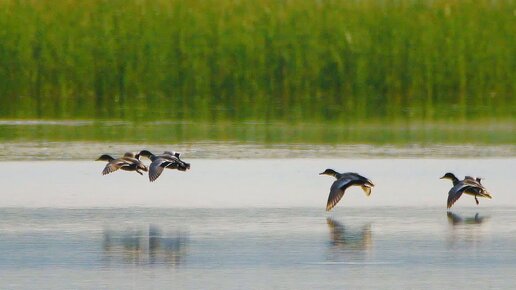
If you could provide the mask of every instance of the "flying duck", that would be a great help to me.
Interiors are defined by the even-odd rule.
[[[343,196],[346,189],[351,186],[360,186],[368,197],[371,193],[371,188],[375,186],[370,180],[356,173],[339,173],[332,169],[327,169],[319,175],[329,175],[334,177],[337,179],[331,186],[326,208],[326,212],[327,211],[331,210],[340,200]]]
[[[152,162],[149,167],[149,180],[152,182],[156,180],[162,173],[165,168],[172,169],[176,169],[180,171],[185,171],[190,169],[190,164],[183,161],[180,158],[181,153],[177,152],[173,152],[167,151],[160,155],[155,155],[147,150],[143,150],[138,153],[139,156],[143,156],[149,158]]]
[[[482,197],[491,199],[492,197],[485,187],[481,183],[481,178],[474,178],[470,176],[466,176],[464,180],[460,181],[453,173],[447,173],[440,179],[448,179],[452,180],[453,186],[449,191],[448,196],[447,204],[447,208],[451,208],[454,203],[458,200],[463,193],[474,196],[476,204],[480,204],[477,197]]]
[[[101,155],[96,161],[106,161],[108,162],[101,174],[106,175],[120,169],[127,171],[134,171],[142,175],[144,174],[140,171],[148,171],[147,167],[139,160],[139,155],[131,152],[126,152],[123,157],[116,159],[109,155],[105,154]]]

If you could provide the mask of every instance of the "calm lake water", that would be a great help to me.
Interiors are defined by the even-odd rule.
[[[320,208],[283,208],[197,209],[161,208],[97,209],[53,209],[4,208],[0,210],[0,256],[0,289],[12,289],[243,289],[455,289],[459,286],[471,289],[511,289],[516,282],[514,274],[516,267],[516,207],[458,208],[451,213],[440,207],[365,207],[361,208],[337,208],[334,212],[326,213]]]
[[[395,289],[456,289],[457,285],[477,289],[510,289],[516,282],[516,200],[514,196],[516,157],[493,157],[453,159],[402,158],[244,158],[240,159],[208,158],[186,158],[193,167],[189,172],[167,171],[153,184],[146,177],[130,172],[118,172],[102,177],[103,162],[85,161],[0,161],[0,175],[3,181],[0,196],[0,289],[135,289],[148,288],[167,289],[340,289],[344,288]],[[367,199],[358,187],[350,189],[332,212],[327,213],[324,209],[332,178],[317,174],[328,167],[343,171],[357,171],[372,179],[376,185],[371,196]],[[448,213],[445,206],[451,182],[438,179],[447,171],[482,176],[485,184],[495,197],[491,200],[482,199],[477,207],[471,197],[463,196]]]
[[[341,137],[337,127],[328,129],[272,128],[262,125],[225,128],[215,125],[171,135],[171,141],[152,142],[166,131],[122,123],[105,128],[92,123],[0,122],[0,174],[2,183],[0,198],[0,289],[374,289],[510,289],[516,282],[516,201],[514,197],[516,154],[511,125],[492,132],[483,128],[480,143],[457,137],[457,130],[396,129],[376,139],[375,134],[384,134],[382,126],[365,132],[348,131]],[[145,148],[157,152],[177,149],[192,166],[189,172],[166,171],[155,183],[133,172],[117,172],[104,176],[100,175],[105,163],[93,161],[102,153],[117,155]],[[368,199],[359,188],[350,188],[333,211],[324,212],[332,177],[317,175],[326,168],[358,172],[370,178],[376,185]],[[446,211],[446,198],[452,182],[438,179],[447,171],[463,175],[481,176],[494,198],[490,200],[481,199],[478,207],[471,196],[463,196],[450,211]],[[142,140],[115,139],[120,130],[129,136],[135,132],[144,132]],[[425,143],[436,136],[443,142]],[[351,143],[339,143],[351,136]],[[208,136],[208,140],[198,140],[199,136]]]

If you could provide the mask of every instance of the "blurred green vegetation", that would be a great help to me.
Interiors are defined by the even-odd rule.
[[[347,123],[410,120],[421,122],[471,121],[513,122],[516,110],[516,0],[350,0],[346,1],[228,0],[0,0],[0,118],[39,119],[108,119],[137,121],[158,120],[186,120],[212,122],[252,120],[309,123]]]
[[[0,121],[0,143],[5,142],[100,142],[138,144],[142,145],[161,144],[229,142],[258,144],[395,144],[403,145],[412,144],[465,144],[488,145],[515,145],[516,141],[515,127],[513,123],[503,123],[491,124],[479,123],[471,124],[470,122],[461,124],[400,122],[378,123],[362,123],[349,126],[329,123],[297,123],[275,122],[269,123],[247,122],[182,122],[166,121],[144,122],[105,121]]]

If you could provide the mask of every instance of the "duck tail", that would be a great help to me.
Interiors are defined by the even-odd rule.
[[[486,198],[492,199],[492,195],[491,194],[485,187],[481,186],[477,189],[479,189],[478,192],[479,193],[478,196]]]
[[[361,185],[361,187],[364,192],[366,196],[370,196],[371,192],[371,187],[367,185]]]

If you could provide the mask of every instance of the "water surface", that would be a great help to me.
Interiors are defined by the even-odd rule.
[[[0,174],[2,182],[0,197],[0,289],[169,289],[407,289],[456,289],[457,285],[474,289],[510,289],[516,282],[513,274],[516,268],[516,202],[512,189],[515,185],[516,152],[512,135],[504,135],[511,127],[492,133],[482,129],[481,140],[495,136],[492,143],[480,141],[464,144],[465,139],[456,136],[457,131],[443,131],[441,143],[425,143],[427,131],[414,129],[391,135],[380,127],[364,134],[352,130],[339,136],[340,128],[305,130],[288,126],[264,130],[265,124],[230,127],[179,125],[168,131],[124,122],[106,127],[88,122],[65,123],[51,122],[0,123]],[[155,183],[133,172],[117,172],[104,176],[100,175],[105,163],[93,161],[102,153],[117,155],[145,148],[157,152],[177,149],[192,166],[189,172],[166,171]],[[333,177],[317,175],[327,168],[358,172],[370,178],[376,185],[368,199],[359,188],[350,188],[334,210],[328,213],[324,209]],[[451,181],[438,179],[447,171],[463,175],[481,176],[494,198],[490,200],[481,199],[478,207],[470,196],[463,196],[448,213],[445,204]],[[355,136],[364,142],[340,143],[347,136]],[[197,139],[215,128],[212,139]],[[152,142],[156,136],[169,136],[157,142]],[[378,139],[370,138],[375,134],[385,134]],[[122,141],[115,138],[124,131]]]
[[[515,185],[514,171],[516,158],[423,159],[419,158],[404,159],[394,158],[360,159],[342,158],[298,158],[188,159],[186,155],[183,159],[191,163],[191,170],[184,172],[166,170],[156,182],[150,183],[147,176],[141,176],[136,173],[119,171],[105,176],[100,175],[106,162],[86,161],[0,161],[0,174],[4,181],[0,195],[0,207],[55,207],[66,208],[111,207],[164,207],[205,208],[274,207],[324,207],[333,177],[318,175],[328,167],[342,172],[351,171],[357,172],[371,179],[375,185],[371,198],[366,198],[360,188],[351,188],[338,206],[347,207],[374,206],[445,206],[448,191],[451,187],[451,181],[438,179],[447,172],[453,172],[460,177],[467,175],[483,177],[485,185],[494,196],[492,200],[480,200],[480,208],[495,206],[516,206],[512,189]],[[474,200],[469,196],[463,196],[455,206],[474,206]]]
[[[0,287],[4,289],[87,289],[93,287],[103,289],[140,288],[237,289],[248,288],[259,289],[282,288],[310,289],[314,288],[335,289],[349,288],[386,289],[416,288],[423,289],[454,289],[458,285],[475,289],[509,289],[515,284],[516,254],[514,246],[516,235],[516,207],[461,208],[448,213],[441,207],[366,207],[362,208],[339,208],[328,214],[320,208],[299,208],[291,209],[269,208],[200,209],[156,208],[98,209],[53,209],[1,208],[0,238]]]

